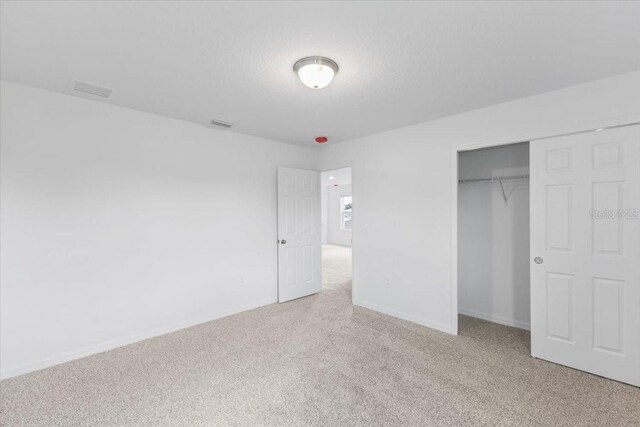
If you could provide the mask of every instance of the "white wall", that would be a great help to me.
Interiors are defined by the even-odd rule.
[[[506,203],[498,183],[477,182],[461,183],[458,188],[458,308],[460,313],[512,326],[529,329],[530,321],[529,234],[529,189],[528,181],[505,181],[503,185],[508,198]],[[459,156],[459,179],[467,179],[529,174],[529,143],[515,144],[461,152]]]
[[[487,142],[496,143],[518,142],[555,134],[624,123],[640,121],[640,71],[486,108],[414,126],[374,135],[326,147],[319,152],[321,169],[331,169],[347,164],[352,165],[352,182],[357,208],[353,231],[354,303],[449,332],[457,332],[457,301],[455,284],[455,235],[452,226],[456,213],[455,182],[457,178],[455,148],[461,145]]]
[[[455,215],[456,146],[481,142],[503,143],[640,120],[640,71],[326,147],[315,151],[204,127],[123,108],[3,82],[1,88],[1,135],[2,144],[0,322],[2,376],[9,376],[276,300],[276,166],[330,169],[351,165],[357,216],[354,221],[354,303],[449,332],[457,331],[457,301],[454,283],[456,235],[452,232]]]
[[[327,219],[327,227],[328,235],[327,242],[331,244],[346,246],[351,246],[351,239],[352,231],[348,229],[344,231],[341,227],[341,207],[340,198],[346,196],[351,196],[351,185],[341,185],[337,186],[327,186]]]
[[[281,166],[313,168],[315,154],[309,149],[218,130],[141,112],[10,83],[2,82],[1,91],[1,322],[1,368],[3,378],[236,312],[277,301],[276,167]]]
[[[329,218],[328,195],[329,195],[328,186],[321,185],[321,244],[328,244],[328,231],[329,223],[328,225]]]

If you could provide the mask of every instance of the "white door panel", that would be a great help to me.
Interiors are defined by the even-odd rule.
[[[319,172],[315,171],[285,168],[278,168],[278,299],[280,303],[321,291],[320,190]]]
[[[562,364],[635,385],[640,384],[640,210],[640,125],[530,142],[531,182],[531,256],[543,258],[541,265],[532,261],[531,276],[531,324],[533,356]]]

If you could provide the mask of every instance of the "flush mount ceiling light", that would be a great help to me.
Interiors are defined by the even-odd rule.
[[[329,85],[338,69],[338,64],[334,61],[328,58],[319,56],[311,56],[300,59],[295,63],[293,68],[304,85],[313,89],[320,89]]]

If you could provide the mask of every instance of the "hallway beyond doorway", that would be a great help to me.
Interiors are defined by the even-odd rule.
[[[352,251],[351,247],[325,244],[322,247],[322,282],[323,290],[343,290],[349,294],[348,296],[351,300],[352,272]]]

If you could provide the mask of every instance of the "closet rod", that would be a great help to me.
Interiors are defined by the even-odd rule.
[[[500,176],[488,178],[463,179],[458,180],[459,183],[482,182],[494,182],[498,181],[517,180],[522,180],[529,179],[529,174],[525,174],[521,175],[505,176]]]

